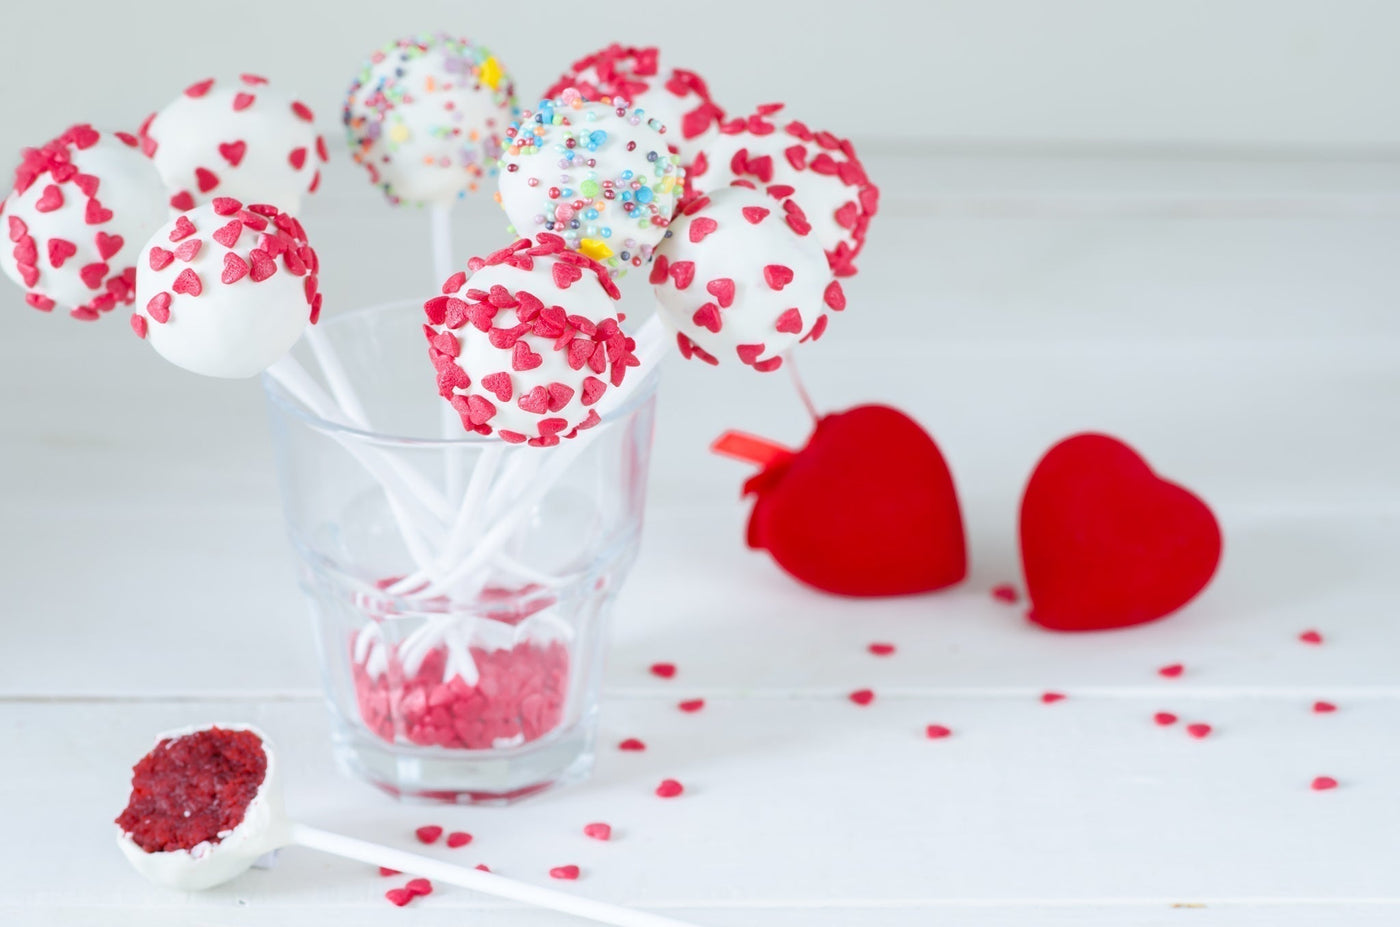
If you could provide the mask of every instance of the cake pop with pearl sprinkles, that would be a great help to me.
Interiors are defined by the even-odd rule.
[[[604,266],[566,247],[563,237],[544,232],[534,239],[522,239],[484,258],[473,258],[468,265],[470,273],[457,272],[443,284],[442,295],[427,301],[425,332],[440,394],[454,406],[467,430],[537,447],[553,446],[597,424],[601,418],[594,406],[609,390],[621,388],[627,369],[638,365],[635,342],[621,329],[615,301],[621,296]]]
[[[365,168],[372,183],[380,187],[393,204],[443,205],[476,191],[484,180],[494,175],[503,147],[504,133],[518,113],[513,82],[498,59],[489,50],[466,39],[441,34],[400,39],[371,54],[351,86],[342,112],[353,159]]]
[[[136,334],[145,339],[168,361],[191,372],[213,377],[240,378],[256,375],[281,358],[319,314],[322,299],[318,289],[319,260],[299,222],[287,213],[265,204],[248,205],[227,196],[179,215],[153,235],[141,255],[136,278],[137,308],[130,321]]]
[[[147,119],[141,130],[142,147],[154,162],[170,193],[170,206],[177,210],[188,210],[215,197],[233,197],[250,202],[271,203],[294,213],[299,211],[302,195],[317,191],[327,153],[324,141],[317,133],[311,108],[277,91],[260,75],[244,74],[233,80],[204,79],[189,86],[171,103]]]
[[[672,225],[668,236],[657,249],[650,276],[658,302],[660,320],[675,332],[683,356],[713,364],[739,362],[763,373],[781,368],[784,353],[801,342],[819,339],[827,327],[828,310],[841,311],[846,300],[799,206],[741,182],[690,202]]]
[[[134,298],[135,264],[143,243],[167,217],[162,184],[156,171],[138,149],[135,135],[100,131],[80,123],[40,147],[24,149],[12,189],[0,207],[0,226],[8,235],[9,246],[0,244],[0,268],[26,291],[25,302],[43,312],[62,306],[76,319],[93,320],[118,305],[130,305]]]
[[[604,264],[615,277],[648,261],[674,213],[685,175],[677,156],[667,148],[664,125],[624,101],[590,102],[571,88],[556,99],[542,101],[536,111],[525,111],[509,131],[499,177],[499,199],[517,235],[528,237],[544,232],[561,235],[567,247]]]
[[[552,99],[571,87],[593,100],[625,99],[668,127],[669,141],[680,153],[683,166],[688,166],[716,135],[726,113],[712,99],[706,82],[695,72],[676,68],[663,70],[660,65],[660,53],[656,47],[630,47],[615,43],[579,59],[544,95]]]
[[[864,245],[868,225],[878,209],[878,188],[870,181],[852,143],[829,132],[811,130],[802,122],[781,117],[782,103],[760,106],[753,115],[722,122],[717,136],[688,174],[692,190],[698,193],[725,186],[735,179],[745,179],[762,186],[777,186],[803,208],[836,276],[847,277],[856,273],[855,259]]]

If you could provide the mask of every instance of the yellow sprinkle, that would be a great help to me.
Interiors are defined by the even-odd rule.
[[[599,261],[605,260],[615,254],[604,241],[597,239],[581,239],[579,251],[590,258]]]
[[[671,193],[675,186],[675,179],[671,176],[662,177],[660,188],[663,193]]]
[[[435,88],[435,82],[432,75],[427,75],[425,78],[425,92],[430,93],[434,92]]]
[[[501,67],[496,58],[492,56],[487,58],[482,64],[479,77],[481,83],[493,90],[497,89],[503,75]]]
[[[396,143],[401,143],[409,139],[411,134],[407,126],[401,123],[396,123],[390,129],[389,135],[392,141]]]

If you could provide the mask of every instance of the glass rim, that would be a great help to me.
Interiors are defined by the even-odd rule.
[[[266,399],[282,412],[300,420],[307,426],[324,434],[355,438],[365,443],[420,448],[465,447],[477,448],[506,443],[494,435],[482,435],[464,432],[461,437],[439,438],[403,435],[385,431],[374,431],[330,421],[314,413],[292,395],[274,378],[265,371],[260,377]],[[624,403],[606,414],[590,431],[606,428],[628,418],[656,393],[661,363],[656,363],[652,370],[644,372],[642,382],[630,390],[631,394]],[[350,309],[318,320],[319,326],[331,326],[360,316],[402,308],[421,307],[421,301],[416,299],[400,299]],[[432,379],[425,374],[425,389],[431,389]],[[431,371],[425,354],[425,370]],[[568,442],[562,441],[557,446],[565,446]]]

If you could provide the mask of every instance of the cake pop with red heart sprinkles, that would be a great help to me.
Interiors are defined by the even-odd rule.
[[[669,224],[682,189],[684,172],[666,144],[663,124],[624,101],[588,102],[575,90],[568,89],[557,100],[542,101],[536,111],[527,110],[507,132],[508,141],[499,176],[499,199],[516,233],[525,237],[547,232],[561,236],[567,246],[603,264],[617,277],[649,260]]]
[[[447,204],[479,188],[481,181],[494,175],[503,149],[504,132],[518,114],[513,82],[499,61],[488,49],[467,39],[440,34],[400,39],[373,53],[349,89],[343,112],[352,157],[394,204]]]
[[[170,207],[185,211],[218,197],[234,197],[248,202],[271,203],[294,213],[299,211],[303,194],[317,191],[327,153],[324,141],[317,133],[312,112],[307,105],[272,89],[263,76],[244,74],[233,80],[203,79],[187,87],[177,98],[145,121],[140,132],[142,148],[152,158],[168,190]]]
[[[706,82],[694,71],[661,67],[659,50],[655,47],[632,47],[614,43],[574,62],[569,71],[544,93],[546,98],[555,98],[572,87],[591,100],[626,100],[667,127],[669,140],[681,156],[682,164],[688,166],[715,138],[726,113],[712,99]]]
[[[813,234],[826,253],[832,270],[840,278],[856,273],[855,259],[864,247],[868,225],[878,209],[879,189],[870,181],[852,143],[829,132],[812,130],[799,120],[785,120],[780,114],[783,104],[760,106],[752,116],[723,121],[717,138],[691,167],[687,179],[696,194],[728,185],[733,179],[745,179],[771,189],[775,187],[802,207],[812,225]]]
[[[565,247],[563,238],[548,233],[521,240],[484,258],[473,258],[468,265],[470,273],[457,272],[442,285],[443,294],[424,303],[428,321],[424,327],[440,395],[451,402],[466,429],[484,435],[495,435],[508,442],[550,447],[601,421],[594,406],[607,390],[621,388],[627,368],[640,364],[633,353],[636,344],[621,328],[614,304],[620,295],[605,266]]]
[[[143,243],[168,216],[160,177],[138,149],[135,135],[100,131],[80,123],[40,147],[24,149],[12,189],[0,207],[0,227],[7,233],[9,245],[0,244],[0,268],[26,291],[25,300],[30,306],[45,312],[61,306],[77,319],[94,320],[118,305],[130,305],[134,299],[136,264]]]
[[[218,197],[208,204],[177,216],[153,235],[141,255],[136,275],[137,307],[130,321],[137,335],[147,339],[162,356],[179,367],[207,376],[235,378],[257,375],[284,355],[319,314],[322,299],[318,289],[319,260],[298,220],[273,206],[262,204],[247,205],[230,197]]]
[[[819,339],[827,326],[828,310],[844,310],[845,298],[800,208],[790,201],[738,184],[691,201],[673,223],[670,233],[658,248],[650,276],[658,301],[660,319],[675,332],[683,356],[713,364],[737,361],[764,373],[781,367],[783,353],[804,341]]]

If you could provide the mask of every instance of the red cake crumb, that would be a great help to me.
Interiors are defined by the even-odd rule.
[[[673,779],[665,779],[660,783],[655,791],[656,795],[662,798],[671,798],[681,795],[683,791],[683,787],[681,783]]]
[[[447,836],[446,845],[450,848],[459,848],[467,845],[472,842],[473,837],[470,833],[464,832],[452,832]]]
[[[942,739],[951,736],[953,730],[943,725],[935,724],[931,724],[926,727],[926,737],[929,739]]]
[[[601,822],[588,823],[583,829],[583,833],[590,838],[602,841],[608,841],[611,837],[612,830],[609,824]]]
[[[140,848],[151,853],[190,849],[202,843],[218,843],[223,835],[239,825],[266,776],[267,760],[260,737],[252,732],[214,728],[163,740],[134,766],[129,804],[115,821]]]
[[[1007,604],[1016,604],[1019,600],[1019,594],[1016,588],[1010,583],[1003,583],[992,588],[991,593],[992,597],[997,601]]]
[[[414,675],[407,676],[397,658],[391,658],[384,674],[370,674],[362,663],[352,666],[359,712],[367,727],[383,740],[459,749],[493,749],[499,740],[531,742],[551,733],[563,720],[569,677],[569,658],[566,646],[558,642],[539,644],[526,642],[510,649],[488,650],[477,646],[469,649],[480,675],[475,685],[469,685],[458,674],[444,680],[447,652],[443,647],[430,652]]]
[[[879,656],[888,656],[894,654],[896,650],[895,645],[890,643],[877,642],[869,644],[867,649],[872,655]]]
[[[565,865],[552,868],[549,870],[549,874],[552,878],[562,880],[577,880],[580,875],[580,868],[576,865]]]
[[[646,750],[646,746],[644,742],[636,738],[629,738],[620,742],[618,746],[618,750],[633,752]]]
[[[1170,712],[1162,711],[1154,714],[1153,719],[1156,724],[1160,726],[1169,726],[1178,722],[1178,716]]]
[[[415,835],[420,842],[426,844],[431,844],[437,841],[441,836],[443,832],[443,827],[436,825],[427,825],[415,829]]]

